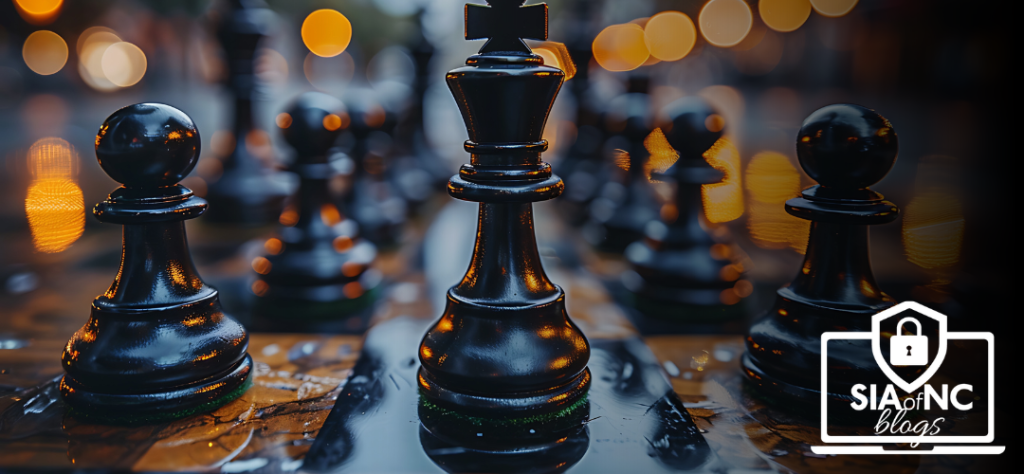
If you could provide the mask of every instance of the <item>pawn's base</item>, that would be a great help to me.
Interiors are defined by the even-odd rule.
[[[175,388],[167,392],[134,393],[110,393],[91,391],[66,375],[60,380],[59,389],[71,416],[96,423],[116,425],[139,425],[170,421],[213,410],[241,396],[252,384],[251,375],[253,367],[252,357],[247,354],[238,365],[222,375],[209,378],[188,386]]]

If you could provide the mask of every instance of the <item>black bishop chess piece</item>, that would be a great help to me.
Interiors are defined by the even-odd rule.
[[[295,184],[289,175],[273,168],[266,158],[258,156],[254,151],[265,138],[265,134],[257,128],[254,117],[254,109],[267,94],[256,72],[256,55],[259,45],[268,35],[277,17],[261,0],[232,0],[219,28],[218,35],[226,53],[228,70],[227,85],[233,96],[234,106],[232,137],[234,145],[231,153],[223,159],[223,171],[218,178],[210,183],[206,197],[211,204],[211,211],[204,221],[247,226],[260,226],[276,222],[283,208],[286,197],[292,193]]]
[[[582,231],[586,239],[600,250],[615,253],[622,253],[631,243],[643,238],[645,229],[648,223],[658,218],[660,206],[650,182],[647,167],[649,155],[644,142],[653,129],[648,91],[648,77],[630,76],[628,93],[616,97],[610,102],[605,113],[605,120],[616,134],[610,137],[606,146],[612,154],[612,175],[618,178],[607,181],[588,209],[591,218]]]
[[[674,184],[673,212],[661,213],[661,219],[647,223],[644,239],[632,243],[626,250],[625,255],[633,270],[623,274],[623,284],[633,293],[633,305],[646,315],[669,318],[681,322],[711,322],[741,315],[738,304],[728,306],[722,303],[722,291],[729,291],[737,285],[751,285],[741,278],[743,271],[739,249],[724,235],[713,235],[703,222],[705,213],[702,191],[702,185],[720,182],[725,173],[712,167],[704,156],[724,134],[725,121],[702,97],[690,96],[679,99],[665,107],[659,124],[669,144],[680,156],[664,173],[654,173],[654,178]]]
[[[742,363],[747,380],[771,401],[779,403],[804,402],[816,413],[820,398],[821,334],[828,331],[871,331],[871,316],[894,304],[894,300],[879,289],[870,266],[868,226],[889,223],[897,219],[899,208],[868,187],[884,178],[897,160],[898,138],[890,122],[874,111],[857,105],[835,104],[816,110],[805,120],[797,135],[797,152],[802,169],[819,184],[802,191],[801,196],[786,201],[786,212],[812,222],[804,263],[793,282],[778,290],[773,308],[756,320],[750,330]],[[828,355],[829,400],[844,403],[853,383],[887,383],[887,379],[877,365],[867,340],[864,345],[855,345]]]
[[[398,244],[407,218],[407,203],[388,177],[390,161],[394,141],[392,136],[396,123],[394,111],[387,109],[371,89],[355,89],[346,94],[346,104],[351,123],[348,129],[354,140],[349,152],[354,163],[349,187],[342,198],[353,219],[359,224],[362,236],[382,248],[392,247]]]
[[[178,182],[194,168],[200,151],[200,136],[191,119],[178,109],[162,104],[143,103],[122,108],[107,118],[96,136],[96,152],[100,165],[110,177],[123,184],[92,210],[99,221],[124,225],[121,266],[111,288],[94,300],[89,321],[70,338],[61,358],[66,373],[58,388],[74,415],[116,424],[137,424],[178,418],[213,409],[241,395],[251,384],[252,358],[247,354],[248,338],[245,328],[221,309],[218,291],[202,282],[192,261],[185,232],[184,220],[199,217],[209,205]]]
[[[285,139],[297,154],[291,169],[301,179],[293,206],[296,217],[293,225],[284,225],[264,244],[266,254],[255,259],[253,268],[259,276],[252,286],[257,302],[253,307],[260,324],[279,328],[279,322],[293,328],[302,323],[338,322],[358,314],[372,302],[381,278],[379,272],[372,268],[377,252],[374,245],[360,237],[358,224],[345,217],[344,209],[338,207],[330,192],[329,181],[341,173],[338,164],[343,155],[329,152],[342,131],[342,122],[347,115],[345,104],[333,97],[319,92],[308,92],[298,97],[286,112],[287,119],[280,123]],[[340,326],[355,331],[365,330],[365,323],[353,318],[354,324]]]
[[[420,365],[421,421],[437,437],[451,439],[456,419],[469,419],[484,423],[507,423],[506,435],[525,441],[581,428],[578,417],[585,415],[591,376],[588,366],[590,343],[566,313],[564,291],[548,279],[540,260],[534,232],[533,202],[552,199],[564,191],[561,180],[539,156],[549,145],[542,138],[545,122],[565,76],[561,70],[546,66],[520,38],[547,39],[547,5],[522,6],[523,0],[490,0],[490,6],[466,5],[466,39],[490,38],[478,53],[467,58],[466,66],[448,72],[446,80],[464,117],[469,137],[464,146],[472,158],[449,182],[448,193],[457,199],[479,202],[477,237],[470,265],[462,281],[448,290],[446,311],[424,336],[419,349]]]

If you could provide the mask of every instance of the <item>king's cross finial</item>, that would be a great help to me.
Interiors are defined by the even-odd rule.
[[[547,4],[537,4],[523,7],[525,0],[487,0],[489,5],[465,4],[465,36],[467,40],[489,38],[478,53],[513,52],[529,54],[533,52],[521,39],[547,40],[548,25]]]

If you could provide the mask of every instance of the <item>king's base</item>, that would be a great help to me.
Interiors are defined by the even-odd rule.
[[[226,373],[186,387],[178,388],[165,392],[126,394],[102,393],[88,390],[69,377],[63,377],[59,384],[59,389],[72,417],[92,423],[115,425],[140,425],[169,421],[213,410],[241,396],[252,384],[251,376],[253,365],[251,357],[247,353],[245,358],[235,367]]]
[[[670,385],[652,351],[636,336],[620,339],[591,339],[591,355],[588,366],[592,377],[586,394],[574,403],[534,419],[513,416],[486,418],[446,408],[440,409],[421,402],[417,346],[430,321],[403,317],[385,321],[369,330],[360,358],[305,458],[302,470],[317,472],[434,472],[439,468],[453,472],[634,472],[655,473],[691,470],[701,472],[724,470]]]

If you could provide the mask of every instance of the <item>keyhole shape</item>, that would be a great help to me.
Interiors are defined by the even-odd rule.
[[[911,352],[912,346],[907,345],[907,352],[908,350],[907,356],[911,356]]]

